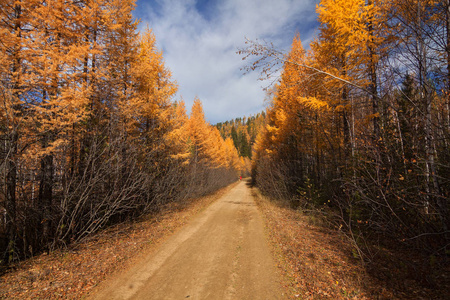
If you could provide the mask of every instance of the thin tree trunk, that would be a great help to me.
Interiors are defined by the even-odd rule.
[[[13,83],[12,102],[14,102],[10,127],[11,132],[7,135],[6,156],[6,206],[6,231],[8,242],[7,250],[5,253],[6,256],[5,263],[9,263],[13,259],[12,255],[15,251],[15,246],[17,230],[16,217],[17,213],[16,208],[16,198],[17,170],[16,161],[18,137],[17,127],[15,123],[16,112],[21,110],[19,102],[19,93],[21,78],[21,67],[22,61],[20,56],[21,46],[16,44],[14,48],[12,69],[13,79],[12,77]],[[15,5],[14,10],[14,16],[15,20],[14,27],[14,31],[18,38],[21,38],[21,23],[22,7],[19,5]]]
[[[43,225],[42,230],[42,236],[44,243],[48,241],[51,236],[52,203],[53,193],[53,155],[49,154],[44,156],[41,160],[41,177],[39,191],[38,202],[42,209],[42,219],[41,221]]]
[[[417,7],[417,52],[419,72],[419,81],[420,95],[422,99],[425,115],[425,124],[424,128],[425,134],[425,158],[426,164],[425,168],[426,188],[428,202],[426,206],[432,203],[436,203],[436,209],[441,221],[443,231],[448,231],[448,226],[447,222],[448,214],[446,200],[441,194],[440,186],[436,172],[434,152],[434,137],[432,131],[432,97],[428,90],[426,81],[427,67],[427,60],[425,44],[422,33],[423,23],[421,12],[422,12],[421,2],[418,0]]]
[[[372,102],[373,126],[374,136],[376,141],[378,141],[380,137],[379,112],[379,100],[377,94],[377,83],[376,62],[375,55],[376,55],[374,47],[374,37],[373,20],[374,16],[371,14],[368,21],[368,27],[369,35],[370,39],[368,45],[369,54],[370,58],[369,63],[369,69],[370,83],[368,89],[371,95],[370,95]],[[368,4],[369,6],[373,4],[373,0],[368,0]]]
[[[347,162],[347,158],[349,157],[351,145],[350,146],[351,141],[350,136],[350,129],[346,106],[348,105],[348,93],[349,95],[348,89],[346,85],[344,85],[342,92],[343,110],[342,112],[343,124],[344,148],[344,159],[346,164]],[[343,68],[344,69],[343,73],[343,77],[347,76],[346,75],[346,71],[345,68],[346,64],[345,62],[345,58],[343,58],[344,65]]]
[[[447,120],[447,129],[450,134],[450,0],[446,0],[446,42],[447,64],[447,97],[446,108],[447,112],[446,116]]]
[[[8,136],[6,152],[7,150],[7,155],[6,159],[7,163],[6,184],[6,230],[8,242],[7,250],[5,254],[9,256],[4,262],[10,262],[12,259],[11,254],[15,252],[16,230],[16,185],[17,169],[16,165],[15,158],[17,151],[17,142],[18,136],[15,130]]]

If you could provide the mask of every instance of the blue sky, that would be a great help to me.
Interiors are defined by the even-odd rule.
[[[263,90],[269,83],[259,81],[257,72],[245,75],[240,69],[247,63],[236,52],[238,48],[244,46],[245,38],[254,39],[264,39],[273,43],[281,49],[288,50],[295,34],[299,33],[305,48],[316,33],[317,23],[315,9],[318,0],[151,0],[138,0],[134,16],[141,20],[140,29],[150,26],[156,36],[158,47],[163,50],[165,62],[179,86],[178,98],[183,97],[189,111],[195,96],[199,97],[202,102],[207,120],[213,124],[235,118],[255,114],[263,110],[265,94]]]

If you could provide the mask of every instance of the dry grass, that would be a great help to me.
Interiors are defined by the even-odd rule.
[[[431,260],[434,266],[431,270],[418,261],[423,258],[406,255],[400,259],[398,251],[379,250],[380,259],[368,269],[363,267],[359,259],[354,257],[354,251],[347,239],[337,231],[321,226],[320,218],[304,214],[266,200],[255,191],[258,205],[263,213],[269,234],[280,269],[284,275],[287,292],[294,299],[449,299],[450,278],[447,265]],[[82,243],[67,249],[36,257],[18,264],[8,273],[0,277],[0,299],[79,299],[84,297],[97,285],[108,276],[125,269],[136,261],[141,254],[152,251],[171,234],[186,223],[206,207],[235,185],[231,185],[209,196],[181,203],[172,203],[156,215],[150,216],[140,222],[120,225],[108,229]],[[427,281],[435,282],[431,287],[427,286]]]
[[[221,196],[235,185],[230,186],[222,189],[209,196],[191,200],[181,203],[173,203],[167,206],[157,215],[149,216],[136,223],[122,224],[108,229],[77,245],[67,249],[41,255],[18,264],[9,272],[0,278],[0,299],[79,299],[86,295],[97,285],[109,275],[124,269],[135,261],[140,254],[154,249],[171,234],[186,223],[194,216]]]
[[[400,273],[394,266],[394,261],[401,265],[409,257],[400,257],[402,253],[390,253],[386,250],[380,251],[379,261],[373,263],[370,267],[362,265],[348,239],[338,230],[334,230],[322,225],[319,218],[312,215],[306,215],[291,209],[281,203],[275,203],[261,196],[257,190],[253,189],[257,203],[263,213],[269,235],[278,263],[279,268],[285,277],[285,285],[289,295],[294,299],[445,299],[449,299],[448,289],[449,285],[447,276],[442,275],[447,282],[441,281],[442,286],[431,289],[423,285],[419,281],[411,280],[411,274],[407,271]],[[438,277],[441,272],[447,272],[448,268],[443,267],[436,273]]]

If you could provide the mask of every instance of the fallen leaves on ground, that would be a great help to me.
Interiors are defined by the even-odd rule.
[[[293,299],[436,299],[445,299],[445,286],[436,291],[419,285],[417,281],[410,282],[408,287],[401,276],[409,276],[406,272],[388,280],[374,275],[373,269],[369,271],[354,254],[354,249],[348,239],[340,231],[317,225],[317,221],[313,215],[308,215],[268,200],[262,196],[254,189],[254,195],[258,205],[263,214],[271,243],[277,260],[278,266],[285,278],[284,283],[289,295]],[[377,273],[391,274],[392,270],[380,270],[380,266],[374,264],[371,268],[378,268]],[[392,259],[398,259],[398,253],[389,257]],[[447,281],[446,286],[450,286]]]
[[[142,253],[155,249],[157,245],[177,229],[184,225],[195,215],[234,186],[234,184],[211,195],[199,199],[189,200],[182,203],[171,203],[156,214],[144,218],[139,222],[121,224],[105,230],[77,245],[47,254],[43,254],[18,264],[9,272],[0,277],[0,299],[79,299],[86,295],[97,285],[109,275],[127,268]]]

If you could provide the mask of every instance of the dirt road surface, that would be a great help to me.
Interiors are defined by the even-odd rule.
[[[245,182],[241,182],[195,218],[189,224],[173,235],[155,251],[147,254],[128,270],[104,282],[91,297],[91,299],[251,299],[284,299],[279,276],[276,268],[265,236],[262,218]]]

